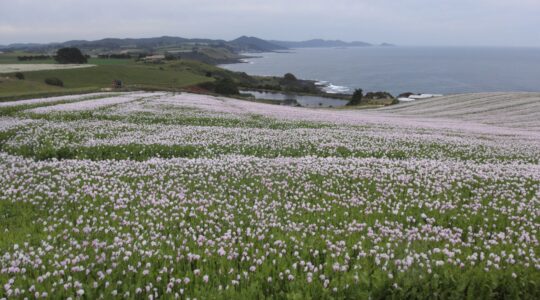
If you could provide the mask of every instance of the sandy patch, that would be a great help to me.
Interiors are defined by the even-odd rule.
[[[56,70],[67,69],[84,68],[97,66],[90,64],[0,64],[0,74],[4,73],[23,72],[37,71],[46,70]]]

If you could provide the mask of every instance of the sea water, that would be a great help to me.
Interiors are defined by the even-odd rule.
[[[226,65],[222,66],[235,71],[240,71],[255,75],[281,76],[289,72],[303,79],[317,80],[330,92],[339,92],[350,93],[357,88],[361,88],[365,91],[387,91],[396,96],[404,92],[444,94],[511,91],[540,92],[540,48],[445,47],[351,47],[349,48],[321,48],[293,49],[287,52],[247,54],[254,57],[246,59],[244,63]]]

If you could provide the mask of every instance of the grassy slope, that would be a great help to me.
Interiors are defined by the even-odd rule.
[[[152,66],[133,64],[128,65],[100,65],[94,68],[82,69],[60,70],[62,71],[55,70],[32,72],[26,74],[26,79],[39,81],[48,77],[57,77],[63,80],[66,88],[74,88],[94,86],[97,87],[109,87],[113,79],[122,79],[127,86],[140,85],[149,85],[169,88],[180,87],[191,85],[209,80],[207,78],[188,72],[179,72],[174,70],[166,69],[160,70],[159,66]]]
[[[48,85],[43,82],[34,81],[28,80],[19,80],[11,78],[7,78],[0,80],[0,95],[12,95],[17,94],[23,92],[33,92],[37,93],[48,92],[54,92],[61,91],[63,88]]]
[[[8,100],[36,95],[45,96],[49,94],[53,95],[66,93],[97,90],[110,87],[112,79],[121,79],[128,88],[176,89],[212,80],[204,75],[207,70],[218,71],[214,67],[195,62],[187,62],[159,65],[152,65],[137,63],[132,60],[112,59],[90,59],[89,63],[98,65],[97,67],[81,69],[37,71],[33,72],[24,72],[25,80],[17,80],[8,74],[4,75],[0,82],[0,100]],[[50,77],[58,77],[65,83],[63,88],[46,85],[43,80]],[[0,55],[0,63],[18,63],[14,54],[9,55]]]

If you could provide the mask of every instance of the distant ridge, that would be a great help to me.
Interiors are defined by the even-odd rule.
[[[229,43],[238,47],[242,50],[255,50],[263,52],[268,51],[285,50],[288,48],[259,38],[253,37],[243,36],[236,39],[229,42]]]
[[[346,42],[339,40],[331,40],[315,39],[310,40],[297,42],[293,41],[278,41],[272,40],[268,42],[270,42],[277,45],[288,48],[321,48],[342,47],[365,47],[372,46],[372,44],[366,42],[360,41]]]
[[[266,40],[260,38],[249,36],[242,36],[236,39],[229,41],[217,39],[191,38],[186,38],[171,36],[160,36],[162,37],[139,38],[107,38],[96,40],[72,40],[60,43],[16,43],[4,46],[0,46],[0,49],[7,50],[18,50],[36,52],[50,52],[63,47],[77,47],[85,51],[94,51],[111,52],[120,51],[128,49],[135,49],[152,52],[157,49],[180,47],[196,47],[200,46],[225,48],[230,51],[235,52],[269,52],[282,50],[286,50],[290,48],[321,48],[344,47],[364,47],[375,46],[369,43],[361,41],[346,42],[339,40],[333,40],[315,39],[304,41],[288,41]],[[388,43],[384,43],[379,45],[388,47],[393,45]]]
[[[163,36],[162,37],[142,38],[106,38],[98,40],[94,40],[90,41],[86,40],[72,40],[60,43],[47,43],[43,44],[29,43],[24,43],[10,44],[5,48],[16,50],[44,51],[51,50],[63,47],[78,47],[85,50],[98,48],[106,50],[114,50],[129,47],[149,49],[161,46],[184,44],[188,42],[210,42],[214,43],[225,42],[225,41],[202,39],[188,39],[179,37]]]
[[[115,51],[129,48],[138,49],[149,51],[164,47],[184,46],[189,45],[198,46],[200,45],[214,47],[222,47],[237,52],[245,51],[262,52],[280,50],[285,50],[286,48],[255,37],[251,37],[243,36],[231,41],[196,38],[192,39],[179,37],[167,36],[160,37],[142,38],[107,38],[89,41],[85,40],[72,40],[60,43],[48,43],[44,44],[30,43],[21,43],[11,44],[3,47],[3,49],[34,51],[51,51],[63,47],[77,47],[86,51],[98,49],[104,51]]]

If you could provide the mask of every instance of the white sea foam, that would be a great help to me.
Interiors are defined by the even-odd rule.
[[[315,84],[316,85],[322,88],[323,91],[330,94],[341,94],[345,93],[346,94],[351,92],[351,88],[344,86],[335,85],[327,81],[316,81]]]
[[[344,86],[340,86],[331,84],[329,84],[323,88],[325,92],[332,94],[344,93],[348,93],[352,90],[349,88]]]

